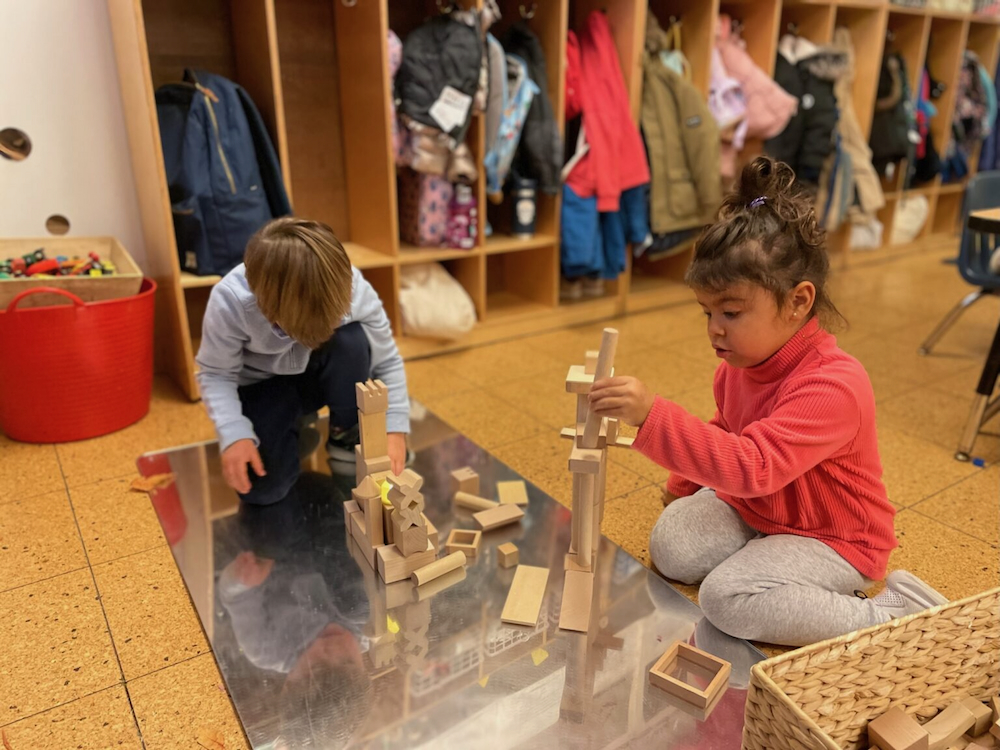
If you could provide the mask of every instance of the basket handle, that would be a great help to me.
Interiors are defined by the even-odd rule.
[[[20,301],[31,295],[42,293],[54,294],[63,296],[71,300],[75,306],[81,307],[85,304],[82,299],[64,289],[51,287],[37,287],[23,291],[15,296],[9,304],[6,310],[7,313],[13,313]]]

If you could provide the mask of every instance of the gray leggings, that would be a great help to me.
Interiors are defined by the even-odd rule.
[[[650,543],[651,558],[663,576],[688,584],[700,583],[699,602],[703,613],[716,627],[734,637],[790,646],[806,645],[890,620],[889,615],[871,600],[855,597],[854,592],[873,584],[830,547],[815,539],[790,535],[763,535],[746,524],[735,510],[706,488],[691,496],[675,500],[664,509],[653,530]]]

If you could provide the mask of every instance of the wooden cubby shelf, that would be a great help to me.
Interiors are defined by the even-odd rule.
[[[155,113],[154,88],[179,79],[185,67],[208,69],[240,83],[255,101],[270,132],[295,213],[325,221],[333,227],[352,260],[381,296],[405,357],[414,357],[690,300],[683,278],[694,244],[661,261],[632,260],[620,278],[606,283],[604,297],[559,301],[559,195],[537,195],[536,236],[522,240],[509,235],[510,198],[497,207],[487,200],[482,166],[474,188],[479,207],[478,244],[470,250],[412,246],[400,241],[396,166],[391,141],[392,86],[386,33],[391,29],[402,38],[439,10],[435,0],[361,0],[355,4],[331,0],[107,0],[150,274],[158,282],[157,360],[192,398],[197,398],[193,361],[207,298],[218,277],[196,277],[180,271]],[[931,126],[939,153],[946,153],[962,52],[971,48],[991,72],[997,66],[1000,18],[896,6],[882,0],[574,0],[549,0],[530,4],[535,14],[526,21],[539,38],[547,60],[547,89],[561,133],[564,129],[566,35],[569,28],[579,29],[593,10],[605,11],[613,33],[634,118],[641,108],[643,44],[648,13],[666,27],[673,16],[682,22],[682,42],[695,86],[707,96],[711,58],[720,12],[740,21],[750,57],[768,74],[773,74],[779,38],[791,28],[817,44],[829,44],[838,25],[850,30],[857,55],[852,101],[866,136],[870,130],[884,48],[896,49],[906,60],[912,89],[916,90],[924,65],[948,86]],[[479,324],[458,342],[418,340],[401,335],[400,275],[409,264],[438,261],[463,287],[475,303]],[[891,180],[884,180],[887,204],[880,214],[888,244],[896,206],[909,195],[925,195],[931,209],[922,236],[953,234],[960,215],[964,181],[907,186],[902,162]],[[486,153],[484,116],[474,116],[466,141],[477,165]],[[491,31],[499,38],[511,24],[521,22],[521,0],[498,0],[503,17]],[[830,253],[847,263],[847,229],[830,234]],[[762,151],[763,143],[750,141],[739,158],[742,165]],[[479,7],[483,0],[460,0],[458,6]],[[484,236],[488,219],[495,234]],[[972,173],[979,158],[969,158]]]

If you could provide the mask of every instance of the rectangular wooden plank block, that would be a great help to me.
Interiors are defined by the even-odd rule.
[[[343,506],[345,525],[350,532],[350,518],[352,514],[361,512],[361,509],[357,502],[352,499],[344,502]]]
[[[529,501],[525,482],[521,480],[513,481],[498,482],[496,486],[499,501],[501,505],[506,504],[527,505]]]
[[[440,548],[440,542],[438,530],[427,517],[426,514],[421,514],[424,524],[427,529],[427,538],[437,550]]]
[[[524,516],[524,512],[518,505],[500,505],[491,509],[478,512],[473,515],[473,519],[480,527],[482,531],[490,531],[494,529],[514,523],[520,522]]]
[[[374,548],[385,543],[384,537],[382,505],[380,496],[370,497],[365,499],[363,509],[365,520],[366,533],[370,543]]]
[[[351,531],[355,542],[368,563],[374,569],[376,565],[376,551],[368,539],[366,530],[364,524],[364,517],[363,513],[356,513],[351,515]]]
[[[395,545],[387,545],[377,548],[376,553],[378,569],[380,575],[385,583],[393,583],[408,578],[413,571],[429,564],[434,561],[437,552],[428,541],[424,551],[419,553],[404,557]]]
[[[574,473],[597,474],[600,472],[600,464],[602,451],[598,449],[592,449],[578,448],[574,446],[571,452],[569,463],[569,470]]]
[[[544,568],[522,565],[518,565],[500,618],[504,622],[535,627],[546,588],[549,570]]]
[[[928,750],[929,740],[928,734],[915,719],[907,714],[897,707],[891,707],[881,715],[868,724],[868,742],[876,745],[883,750]]]
[[[359,413],[359,430],[362,455],[368,457],[378,457],[387,455],[388,451],[386,423],[386,412]]]
[[[590,621],[594,577],[592,573],[572,570],[566,570],[565,575],[563,593],[559,624],[560,629],[569,630],[577,632],[588,632]]]

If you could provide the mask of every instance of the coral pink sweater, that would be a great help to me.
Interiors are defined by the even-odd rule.
[[[667,489],[678,496],[691,495],[702,487],[710,487],[753,528],[766,534],[791,534],[815,538],[834,549],[862,574],[877,581],[885,575],[889,554],[896,545],[893,523],[895,512],[887,498],[877,446],[874,393],[863,365],[838,348],[835,339],[812,320],[767,361],[753,368],[739,369],[722,362],[716,373],[713,389],[718,409],[714,418],[707,424],[670,401],[657,397],[633,447],[672,472]]]

